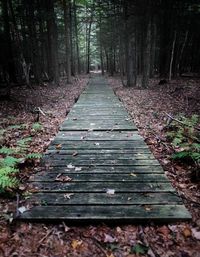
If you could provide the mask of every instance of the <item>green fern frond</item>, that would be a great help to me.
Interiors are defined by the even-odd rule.
[[[36,131],[41,131],[43,127],[40,123],[35,123],[33,124],[32,125],[32,129]]]
[[[26,157],[28,159],[39,159],[43,156],[41,154],[37,153],[29,153],[31,154],[27,154]]]
[[[15,153],[16,153],[16,149],[14,148],[13,148],[4,147],[0,148],[0,154],[11,155]]]

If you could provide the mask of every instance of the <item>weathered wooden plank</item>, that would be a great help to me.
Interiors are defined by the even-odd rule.
[[[75,173],[65,172],[61,173],[59,172],[53,173],[51,172],[44,174],[40,173],[35,175],[31,177],[29,181],[42,182],[50,182],[66,180],[70,179],[71,181],[76,182],[120,182],[118,181],[129,182],[133,181],[136,182],[168,182],[166,175],[162,174],[140,174],[132,172],[126,173],[127,174],[121,173],[117,173],[119,174],[108,172],[110,173],[92,173],[94,172],[82,173],[77,172]]]
[[[106,181],[102,183],[96,182],[64,182],[66,183],[60,182],[55,181],[53,182],[33,182],[32,184],[38,191],[39,192],[67,192],[71,193],[82,192],[93,192],[106,193],[108,189],[113,189],[116,193],[121,192],[145,192],[143,193],[152,192],[175,192],[175,188],[172,188],[171,184],[167,182],[126,182],[106,182]]]
[[[152,205],[164,204],[168,205],[169,204],[181,204],[182,202],[179,196],[174,193],[157,193],[116,193],[112,195],[105,193],[78,193],[71,195],[67,197],[66,194],[60,193],[38,193],[33,195],[32,201],[38,204],[47,206],[48,205],[60,205],[64,206],[69,205],[113,205],[111,206],[118,205],[150,205],[153,207]]]
[[[87,141],[87,140],[76,141],[66,140],[66,141],[54,139],[56,140],[52,141],[49,147],[49,149],[95,149],[111,149],[113,150],[118,149],[122,150],[127,149],[133,149],[131,150],[137,149],[139,152],[139,149],[149,149],[147,145],[143,142],[143,144],[140,140],[139,142],[135,141],[130,141],[132,140],[126,141],[116,141],[110,140],[106,141],[96,140]]]
[[[92,154],[126,154],[138,154],[138,149],[122,149],[124,150],[116,149],[80,149],[77,151],[74,150],[69,148],[70,149],[58,150],[60,149],[54,150],[47,150],[45,154],[54,154],[58,153],[61,155],[66,155],[64,154],[72,155],[76,154],[76,151],[79,154],[85,155]],[[140,153],[152,154],[150,150],[148,149],[141,149],[140,147]]]
[[[132,140],[137,141],[144,141],[144,139],[135,131],[129,132],[111,131],[113,132],[107,131],[103,131],[96,132],[92,131],[87,131],[81,132],[77,131],[67,131],[69,132],[62,131],[64,132],[59,132],[56,137],[56,139],[62,140],[60,139],[67,140],[79,140],[77,141],[84,140],[104,140],[102,141],[111,140],[115,140],[120,141],[124,140],[128,141]]]
[[[132,173],[139,174],[163,174],[164,172],[161,166],[135,166],[101,166],[95,167],[90,165],[86,166],[77,165],[73,167],[68,168],[68,166],[60,167],[55,167],[47,165],[48,166],[42,167],[42,174],[51,173],[49,172],[56,173],[63,173],[68,172],[77,174],[77,167],[79,173],[86,173],[101,174],[107,173],[110,174],[114,173],[119,174],[119,173],[128,174]]]
[[[137,160],[119,159],[121,160],[116,159],[100,160],[102,159],[83,160],[74,159],[68,160],[60,160],[48,159],[50,160],[45,160],[45,164],[54,167],[58,166],[59,167],[66,166],[70,164],[77,166],[81,166],[79,165],[86,166],[90,165],[97,166],[134,166],[134,165],[138,166],[142,165],[140,166],[160,165],[158,161],[156,160]]]
[[[132,154],[134,153],[128,154],[87,154],[81,154],[77,152],[73,152],[75,153],[71,155],[57,153],[45,155],[43,159],[46,160],[50,160],[48,159],[55,160],[96,160],[134,160],[132,161],[139,160],[155,160],[155,157],[151,154],[144,154],[140,153]]]
[[[102,124],[101,126],[91,126],[86,124],[85,126],[79,125],[81,126],[69,125],[65,126],[61,126],[60,131],[89,131],[87,130],[100,131],[118,131],[123,130],[132,131],[136,130],[136,128],[130,125],[124,126],[126,125],[118,125],[110,126]]]
[[[29,211],[24,212],[21,216],[21,219],[26,219],[49,220],[86,221],[111,221],[121,221],[139,222],[143,221],[166,222],[173,222],[179,220],[187,220],[191,219],[191,215],[189,213],[183,205],[155,205],[150,208],[147,206],[132,205],[131,207],[126,205],[116,206],[110,206],[106,205],[104,206],[71,206],[67,207],[63,206],[38,206],[33,208]]]

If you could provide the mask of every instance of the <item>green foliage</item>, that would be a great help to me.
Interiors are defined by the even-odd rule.
[[[0,166],[0,193],[6,192],[4,191],[8,188],[14,188],[18,185],[18,181],[14,176],[13,178],[13,174],[17,173],[18,171],[19,173],[19,170],[13,167],[7,166],[2,166],[4,165]]]
[[[0,166],[5,167],[10,167],[14,168],[20,161],[20,160],[21,159],[10,156],[5,157],[3,160],[0,161]]]
[[[41,131],[43,127],[40,123],[35,123],[32,125],[32,129],[36,131]]]
[[[31,154],[27,154],[26,157],[28,159],[39,159],[43,156],[41,154],[37,153],[29,153]]]
[[[2,147],[0,150],[0,154],[11,155],[15,153],[17,151],[15,149],[6,147]]]
[[[18,125],[14,125],[8,126],[7,130],[8,129],[12,129],[10,130],[15,129],[24,129],[28,126],[25,124],[20,124]]]
[[[37,153],[31,153],[27,154],[27,151],[29,147],[32,140],[32,138],[31,137],[27,137],[17,141],[17,147],[13,148],[6,147],[2,147],[0,150],[0,154],[1,154],[5,157],[0,160],[0,193],[4,193],[8,189],[12,189],[16,188],[19,182],[15,176],[19,171],[17,167],[20,162],[29,159],[37,159],[41,158],[41,154]]]
[[[173,147],[174,145],[175,152],[172,157],[174,159],[179,159],[184,161],[189,160],[193,161],[196,165],[200,165],[200,134],[197,128],[199,123],[199,119],[198,115],[193,115],[193,116],[189,118],[182,116],[177,118],[178,122],[174,120],[171,124],[171,130],[172,131],[167,134],[172,142]]]
[[[139,255],[143,255],[147,253],[149,248],[148,247],[144,245],[139,243],[140,244],[136,244],[133,248],[132,246],[131,252],[136,254],[138,256]]]

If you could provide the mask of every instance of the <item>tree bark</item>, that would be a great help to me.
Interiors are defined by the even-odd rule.
[[[72,83],[71,70],[71,37],[70,14],[70,4],[69,0],[63,0],[64,14],[65,31],[65,35],[66,53],[66,65],[67,79],[67,83]]]

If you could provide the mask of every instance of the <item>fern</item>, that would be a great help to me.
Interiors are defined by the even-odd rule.
[[[10,156],[5,157],[3,160],[0,161],[0,167],[8,167],[6,166],[13,168],[21,161],[19,158],[17,158]]]
[[[173,146],[175,147],[175,152],[172,157],[173,159],[188,160],[188,159],[192,160],[195,164],[196,165],[200,165],[200,135],[197,129],[195,128],[198,126],[199,122],[199,116],[197,115],[193,115],[193,116],[189,118],[182,116],[178,117],[178,120],[182,122],[181,123],[174,121],[171,124],[171,129],[173,130],[168,133],[167,134],[171,141]]]
[[[41,154],[37,153],[29,153],[31,154],[27,154],[26,157],[28,159],[39,159],[43,156]]]
[[[41,131],[43,127],[40,123],[35,123],[32,125],[32,129],[36,131]]]
[[[8,155],[12,155],[12,154],[16,153],[16,149],[13,148],[3,147],[1,148],[0,149],[0,154]]]
[[[12,167],[7,166],[5,167],[1,167],[0,170],[0,193],[1,193],[5,192],[7,188],[14,188],[18,185],[18,181],[15,177],[11,176],[14,175],[14,174],[19,172],[19,170]]]

